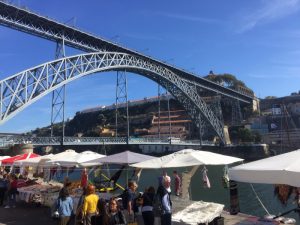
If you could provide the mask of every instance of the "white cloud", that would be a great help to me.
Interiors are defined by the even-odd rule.
[[[179,14],[163,12],[158,12],[155,14],[160,15],[166,17],[175,19],[188,21],[193,22],[210,23],[221,23],[221,21],[216,19],[200,17],[188,15]]]
[[[262,0],[261,3],[262,1],[261,7],[253,12],[242,16],[241,20],[241,24],[238,30],[238,32],[244,32],[250,30],[259,25],[269,23],[297,12],[299,10],[300,6],[300,1],[298,0]]]

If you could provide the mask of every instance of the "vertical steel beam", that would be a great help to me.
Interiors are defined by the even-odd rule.
[[[116,95],[116,112],[115,110],[116,116],[116,137],[118,137],[118,124],[119,126],[118,116],[120,116],[119,110],[118,109],[122,107],[123,108],[125,108],[126,112],[126,116],[127,136],[127,143],[128,143],[130,135],[129,126],[129,112],[128,105],[127,78],[126,71],[117,71],[117,76]]]
[[[65,98],[66,94],[65,85],[62,86],[62,87],[55,89],[52,93],[51,115],[51,138],[54,134],[54,127],[55,123],[57,123],[61,122],[62,124],[62,146],[65,135]],[[56,47],[55,57],[56,59],[65,57],[65,49],[64,38],[61,42],[57,42]],[[64,79],[66,79],[66,68],[64,68]]]
[[[223,115],[222,111],[221,102],[221,97],[222,96],[218,95],[214,97],[213,98],[213,99],[210,105],[212,110],[215,114],[216,116],[223,125],[224,123]]]
[[[160,130],[161,131],[160,127],[161,111],[160,112],[161,108],[161,94],[162,88],[160,84],[158,84],[158,138],[162,137],[161,136]]]
[[[170,144],[172,139],[171,136],[172,138],[172,129],[171,120],[170,105],[170,93],[169,95],[168,91],[166,91],[167,101],[168,113],[169,127],[169,132]]]
[[[239,100],[231,100],[232,110],[232,125],[235,126],[240,125],[242,121],[242,116],[240,104]]]

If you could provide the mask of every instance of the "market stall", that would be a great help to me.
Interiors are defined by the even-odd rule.
[[[58,165],[54,165],[53,161],[66,158],[68,158],[79,154],[73,150],[67,150],[57,154],[51,154],[37,157],[33,158],[29,158],[15,161],[13,164],[14,167],[26,168],[30,168],[29,173],[31,174],[24,185],[20,185],[18,188],[19,195],[19,199],[29,203],[38,203],[47,206],[52,206],[55,201],[58,197],[60,189],[62,188],[63,184],[57,181],[52,181],[53,176],[53,172],[59,171],[57,169]],[[71,187],[70,189],[74,190],[72,194],[75,194],[75,188],[77,188],[79,184],[72,182],[68,182]],[[33,181],[31,182],[27,184],[28,181]]]
[[[75,167],[73,166],[80,167],[89,167],[98,165],[102,165],[97,160],[107,156],[103,155],[90,151],[85,151],[83,152],[69,157],[53,159],[50,161],[54,164],[64,167]]]
[[[177,201],[173,202],[173,207],[177,207],[184,204],[182,203],[190,202],[189,188],[192,177],[198,169],[200,165],[226,165],[234,163],[243,161],[243,159],[219,154],[206,151],[195,150],[191,149],[186,149],[164,156],[158,158],[145,161],[140,163],[133,164],[130,166],[141,168],[154,168],[152,169],[162,168],[193,167],[190,171],[182,174],[182,193],[180,198],[176,197]],[[187,206],[181,210],[176,210],[176,213],[172,216],[174,221],[178,223],[189,224],[208,223],[212,221],[217,217],[221,215],[224,205],[216,203],[210,202],[195,202]],[[204,166],[203,173],[206,173],[205,168]],[[205,212],[202,214],[198,212]]]
[[[39,155],[34,153],[24,153],[26,154],[19,155],[4,159],[1,160],[1,165],[4,166],[12,166],[16,160],[17,161],[31,158],[39,157]]]
[[[52,156],[51,156],[50,160],[45,161],[42,163],[40,163],[40,166],[46,168],[44,167],[49,167],[58,166],[57,161],[61,160],[65,160],[66,159],[71,158],[79,154],[75,151],[71,149],[69,149],[62,152],[55,154]]]
[[[1,162],[2,164],[1,160],[3,160],[11,157],[9,156],[0,156],[0,165],[1,167]]]
[[[125,151],[123,152],[111,155],[101,158],[89,161],[88,163],[109,164],[122,165],[121,169],[114,175],[108,180],[116,182],[117,178],[119,178],[123,170],[126,170],[126,180],[128,180],[128,167],[132,164],[142,162],[148,160],[155,159],[156,157],[151,156],[137,153],[129,151]],[[136,171],[136,180],[138,180],[139,179],[140,171]]]
[[[274,197],[277,197],[280,202],[285,206],[287,205],[289,199],[293,197],[294,201],[297,205],[296,207],[280,214],[276,216],[270,215],[268,211],[268,218],[272,218],[281,221],[288,219],[293,223],[293,219],[289,218],[284,218],[283,216],[293,211],[297,212],[300,216],[300,150],[296,150],[294,151],[259,160],[247,163],[237,166],[233,167],[229,169],[229,177],[231,182],[235,183],[235,181],[251,183],[274,184]],[[254,190],[253,186],[251,185],[253,189]],[[235,200],[238,202],[238,199]]]
[[[284,184],[296,187],[300,187],[300,181],[299,177],[300,173],[300,150],[296,150],[291,152],[267,158],[240,165],[229,169],[229,176],[231,180],[250,183],[278,184]]]
[[[102,158],[96,159],[89,161],[89,163],[108,164],[131,165],[130,164],[142,162],[147,161],[145,160],[155,159],[156,157],[151,156],[137,153],[129,151],[125,151],[123,152],[107,156]]]
[[[14,161],[13,166],[25,167],[26,166],[34,167],[38,167],[39,164],[43,162],[51,160],[51,159],[53,156],[53,154],[48,154],[50,155],[46,155],[33,158],[26,159]]]

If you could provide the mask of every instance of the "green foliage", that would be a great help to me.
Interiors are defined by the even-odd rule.
[[[261,135],[260,133],[256,131],[252,131],[246,128],[240,127],[231,127],[229,131],[232,141],[237,142],[241,142],[239,143],[245,142],[249,142],[260,143],[262,139]]]
[[[249,129],[243,128],[239,128],[238,132],[238,136],[241,141],[244,142],[253,142],[254,140],[254,138],[252,133]]]
[[[210,74],[204,77],[204,78],[212,81],[219,84],[224,85],[230,88],[238,88],[236,87],[241,86],[247,88],[248,88],[245,84],[245,83],[240,80],[237,79],[234,75],[226,73],[222,74],[217,74],[219,75],[214,74],[211,72]]]
[[[274,96],[266,96],[265,99],[276,99],[278,97]]]
[[[254,138],[254,142],[256,143],[260,143],[262,141],[262,137],[260,133],[256,131],[254,131],[253,134]]]

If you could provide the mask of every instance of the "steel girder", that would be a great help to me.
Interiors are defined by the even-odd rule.
[[[112,70],[125,70],[141,74],[164,85],[168,91],[174,95],[182,103],[195,119],[200,111],[210,123],[222,141],[224,141],[223,127],[219,120],[209,108],[197,92],[196,88],[186,82],[179,76],[168,69],[158,64],[152,63],[142,58],[124,53],[108,52],[100,52],[98,53],[91,53],[68,57],[42,64],[33,68],[24,71],[0,81],[0,114],[0,124],[6,121],[31,104],[55,89],[83,76],[93,73]]]
[[[131,138],[127,139],[127,137],[68,137],[64,137],[63,142],[64,145],[107,145],[123,145],[127,144],[134,145],[169,145],[192,146],[199,146],[199,140],[191,140],[177,141],[175,142],[171,141],[167,138]],[[61,137],[43,137],[21,136],[12,136],[5,138],[1,138],[0,143],[1,147],[5,146],[9,146],[15,144],[25,144],[23,143],[31,144],[36,146],[55,145],[61,145]],[[215,144],[212,142],[206,141],[201,144],[211,146]]]
[[[242,90],[239,91],[227,88],[215,83],[195,75],[195,74],[189,72],[143,54],[119,45],[87,32],[82,31],[76,28],[56,21],[47,17],[36,14],[25,9],[10,4],[2,0],[0,0],[0,24],[27,33],[56,42],[64,41],[65,45],[88,52],[106,51],[127,53],[131,55],[135,55],[151,62],[159,64],[162,66],[167,68],[191,84],[195,82],[196,87],[209,91],[234,99],[250,104],[255,97],[252,93],[248,93]]]
[[[224,134],[224,129],[223,131],[224,126],[223,122],[219,120],[217,116],[215,115],[213,111],[200,96],[197,91],[196,87],[192,86],[190,86],[191,92],[190,90],[190,94],[194,97],[191,98],[187,98],[184,94],[183,96],[182,93],[179,88],[175,87],[172,88],[173,92],[171,92],[173,96],[177,98],[177,99],[183,106],[187,111],[199,129],[202,129],[204,124],[207,123],[207,124],[212,126],[213,129],[217,134],[220,138],[220,139],[222,143],[225,139]],[[169,89],[168,85],[166,84],[167,88]],[[193,99],[197,99],[196,101]],[[194,103],[197,102],[197,104]]]

